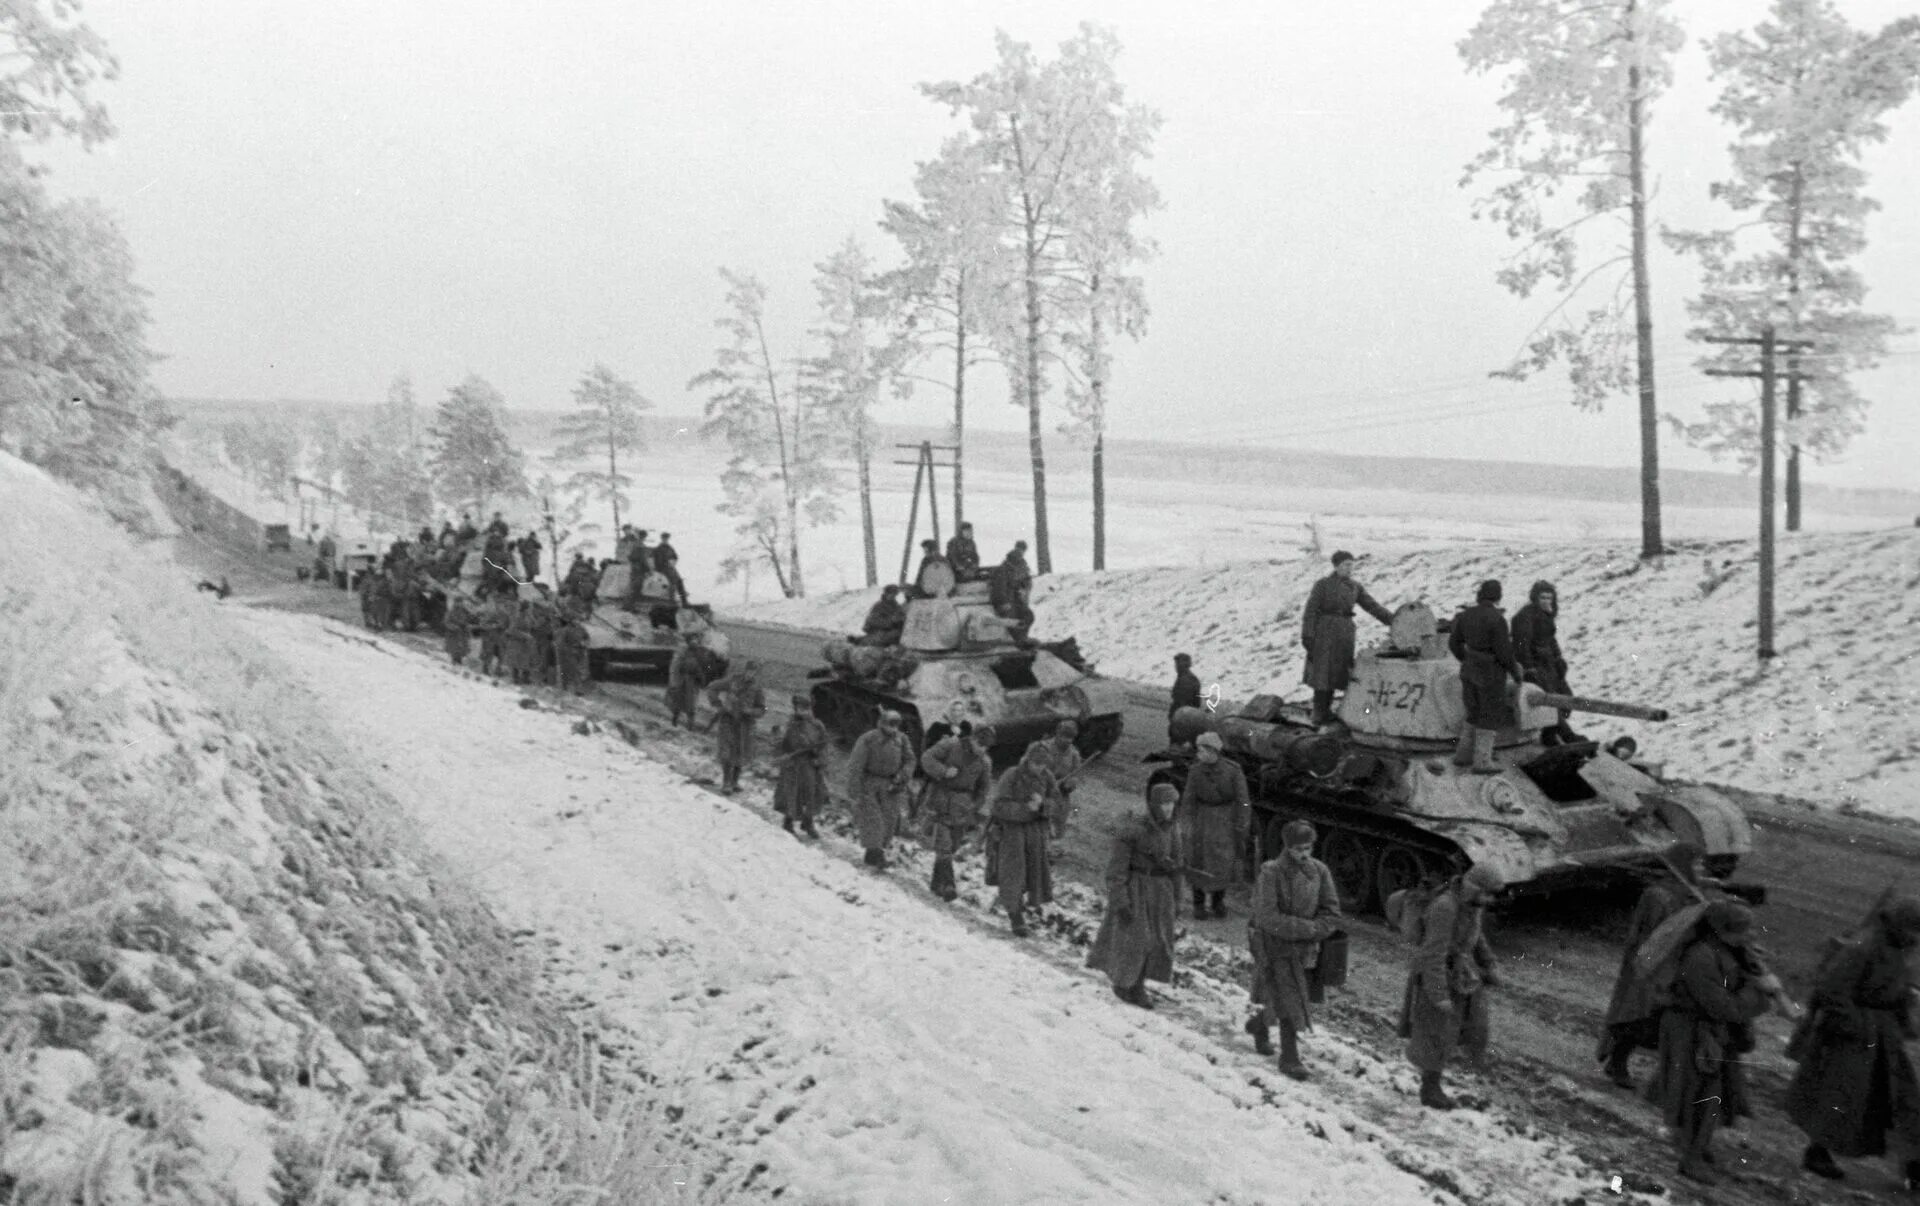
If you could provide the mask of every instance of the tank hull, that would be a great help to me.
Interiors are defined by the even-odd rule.
[[[1219,731],[1229,757],[1245,771],[1259,820],[1253,828],[1266,856],[1278,848],[1277,826],[1295,817],[1313,821],[1322,834],[1322,855],[1334,869],[1345,903],[1359,910],[1376,906],[1397,887],[1483,863],[1500,872],[1511,894],[1531,894],[1606,883],[1659,865],[1661,855],[1682,840],[1699,845],[1722,874],[1752,849],[1752,830],[1736,802],[1706,786],[1663,783],[1646,765],[1619,760],[1590,742],[1553,747],[1522,740],[1495,751],[1496,774],[1480,775],[1453,764],[1450,748],[1414,738],[1317,732],[1285,712],[1277,721],[1212,716],[1185,708],[1174,719],[1175,734]],[[1181,783],[1193,756],[1190,747],[1177,746],[1150,756],[1156,780]],[[1313,750],[1311,764],[1299,751]]]

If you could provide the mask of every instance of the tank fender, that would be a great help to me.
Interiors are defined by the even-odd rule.
[[[1678,839],[1696,843],[1709,855],[1746,855],[1752,852],[1752,831],[1750,823],[1738,804],[1720,792],[1700,784],[1666,785],[1665,791],[1647,798],[1647,803]]]
[[[1430,824],[1425,827],[1455,843],[1472,865],[1486,865],[1497,871],[1507,884],[1518,884],[1533,880],[1547,868],[1521,835],[1510,830],[1494,826],[1468,824],[1460,825]]]

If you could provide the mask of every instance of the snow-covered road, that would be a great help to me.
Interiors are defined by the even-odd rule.
[[[519,708],[515,694],[449,674],[419,655],[335,636],[346,631],[314,618],[253,611],[245,619],[314,689],[345,740],[362,750],[381,784],[414,813],[432,843],[475,879],[510,924],[551,934],[571,987],[598,1002],[623,1026],[689,1135],[735,1149],[752,1189],[807,1202],[1415,1202],[1450,1196],[1393,1165],[1306,1085],[1271,1101],[1178,1022],[1117,1005],[1101,980],[1054,967],[894,883],[796,842],[746,808],[690,785],[671,769],[603,736],[573,734],[571,716]]]

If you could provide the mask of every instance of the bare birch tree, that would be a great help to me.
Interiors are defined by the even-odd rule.
[[[754,276],[723,270],[729,312],[714,323],[730,338],[715,352],[715,367],[691,379],[688,389],[708,391],[703,435],[725,437],[732,453],[721,480],[727,500],[717,509],[742,521],[735,528],[740,540],[721,566],[723,581],[728,581],[761,560],[770,565],[785,597],[805,596],[799,535],[803,512],[812,526],[835,518],[837,483],[825,460],[831,433],[771,353],[765,322],[766,289]]]
[[[1061,334],[1080,298],[1070,279],[1069,243],[1076,206],[1075,185],[1101,177],[1099,165],[1143,152],[1157,118],[1142,106],[1130,106],[1113,67],[1121,46],[1112,31],[1082,23],[1076,37],[1061,45],[1058,59],[1043,64],[1028,46],[998,31],[996,67],[970,81],[921,85],[923,94],[967,116],[988,169],[987,179],[998,185],[998,240],[1017,257],[1018,320],[994,332],[1009,373],[1012,401],[1026,409],[1033,483],[1035,571],[1051,572],[1042,412],[1047,385],[1046,366],[1059,360]]]

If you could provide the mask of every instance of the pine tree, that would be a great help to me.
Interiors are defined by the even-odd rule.
[[[1506,71],[1506,89],[1498,103],[1510,119],[1491,133],[1491,146],[1467,165],[1462,186],[1489,175],[1499,182],[1474,207],[1474,216],[1499,222],[1520,247],[1495,277],[1506,289],[1525,299],[1544,283],[1562,296],[1527,339],[1526,349],[1498,376],[1520,381],[1558,361],[1565,363],[1575,405],[1598,410],[1609,396],[1634,390],[1639,400],[1643,558],[1663,553],[1647,233],[1646,134],[1652,104],[1671,81],[1671,58],[1683,39],[1678,25],[1666,14],[1669,0],[1494,0],[1457,49],[1472,73]],[[1626,218],[1628,245],[1583,271],[1581,235],[1589,224],[1614,215]],[[1631,312],[1619,302],[1618,277],[1601,284],[1599,302],[1575,318],[1563,315],[1601,274],[1623,265],[1631,284]],[[1561,190],[1577,187],[1575,199],[1548,217]]]
[[[1865,282],[1851,261],[1866,247],[1866,218],[1880,206],[1864,194],[1863,151],[1887,138],[1886,114],[1906,99],[1920,70],[1920,24],[1909,18],[1872,38],[1854,29],[1828,0],[1774,0],[1770,17],[1748,31],[1722,35],[1709,45],[1711,72],[1724,88],[1712,111],[1736,128],[1731,179],[1713,185],[1710,193],[1743,219],[1733,230],[1669,233],[1673,246],[1699,255],[1703,268],[1703,293],[1688,305],[1702,335],[1752,335],[1769,325],[1782,337],[1810,340],[1819,348],[1812,356],[1786,356],[1786,528],[1800,528],[1800,457],[1803,450],[1818,459],[1838,453],[1861,428],[1866,403],[1847,376],[1877,364],[1896,325],[1892,317],[1864,312]],[[1729,401],[1707,406],[1705,420],[1682,428],[1692,442],[1753,467],[1760,455],[1752,401]],[[1709,368],[1751,361],[1751,353],[1727,349],[1706,359]]]
[[[838,484],[826,463],[831,433],[771,354],[765,323],[766,289],[754,276],[723,270],[729,312],[715,323],[730,339],[716,350],[714,368],[693,378],[688,389],[708,391],[703,436],[724,436],[732,452],[721,479],[726,501],[718,509],[742,521],[735,528],[741,540],[722,564],[722,581],[728,581],[761,560],[772,566],[782,593],[789,598],[805,597],[799,534],[802,513],[814,525],[834,519]]]
[[[495,496],[517,497],[528,493],[521,454],[512,447],[498,418],[505,401],[495,388],[477,375],[469,375],[461,384],[450,389],[447,399],[440,404],[431,430],[434,446],[430,462],[441,491],[451,500],[471,505],[477,514],[484,514]]]
[[[563,441],[550,456],[555,462],[570,462],[592,457],[596,467],[577,470],[567,479],[566,490],[610,504],[614,534],[621,531],[621,506],[634,479],[621,469],[622,458],[643,450],[645,444],[641,413],[653,406],[634,386],[605,365],[597,362],[583,377],[572,392],[577,410],[558,421],[553,434]],[[598,458],[605,455],[605,470],[598,468]]]

